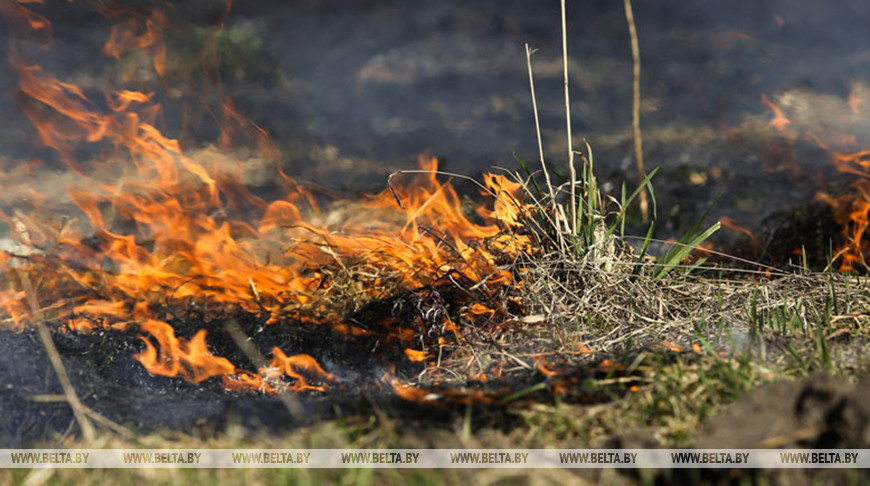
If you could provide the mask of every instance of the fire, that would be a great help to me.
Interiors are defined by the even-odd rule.
[[[271,367],[282,371],[284,375],[295,379],[295,384],[291,387],[294,391],[309,390],[313,390],[324,391],[323,385],[315,385],[309,384],[309,380],[324,383],[336,381],[336,376],[323,370],[313,357],[306,355],[287,356],[277,347],[272,350],[274,357],[270,365]],[[306,381],[306,375],[309,377]]]
[[[438,394],[416,386],[404,383],[397,378],[385,375],[384,378],[398,396],[408,401],[421,402],[430,402],[438,404],[438,400],[442,397]]]
[[[409,361],[416,362],[423,362],[430,357],[426,351],[414,350],[409,348],[405,348],[405,353]]]
[[[381,377],[380,382],[388,387],[398,396],[407,401],[424,403],[434,407],[442,407],[446,404],[492,404],[499,398],[504,398],[512,391],[507,388],[503,387],[485,391],[474,389],[455,388],[437,389],[429,389],[412,384],[404,382],[388,372]]]
[[[719,222],[725,227],[733,231],[741,233],[747,236],[752,242],[754,248],[757,249],[759,248],[759,243],[758,239],[753,232],[741,225],[735,220],[729,217],[720,217]]]
[[[6,1],[0,2],[0,14],[10,18],[18,20],[20,24],[27,25],[33,32],[50,32],[51,28],[51,23],[45,17],[38,14],[25,7],[23,4],[32,3],[42,3],[42,0],[34,0],[30,1],[22,0],[16,1]]]
[[[110,36],[103,48],[103,54],[118,59],[122,53],[136,49],[149,49],[153,58],[153,66],[157,74],[162,78],[165,72],[166,47],[161,38],[161,32],[167,23],[165,16],[160,10],[156,9],[151,12],[149,17],[143,21],[139,16],[131,15],[127,16],[123,25],[116,24],[112,28]]]
[[[868,270],[867,254],[870,250],[870,245],[864,235],[870,225],[870,198],[870,149],[849,153],[840,153],[834,148],[835,142],[844,147],[857,145],[856,137],[843,134],[833,134],[828,137],[838,140],[826,140],[806,130],[802,135],[817,146],[829,152],[832,164],[839,172],[852,175],[855,179],[850,185],[851,193],[837,196],[832,196],[820,191],[816,195],[816,199],[827,203],[831,208],[836,222],[842,227],[843,243],[838,247],[834,256],[835,261],[839,260],[840,270],[846,272],[862,269]],[[786,118],[781,109],[762,94],[762,100],[774,113],[774,118],[769,124],[779,132],[785,134],[791,122]],[[844,102],[852,115],[859,115],[862,98],[853,90]],[[795,133],[790,133],[791,138],[796,138]]]
[[[492,206],[478,208],[476,216],[468,215],[454,186],[438,177],[435,157],[421,157],[417,174],[409,181],[398,175],[389,189],[360,201],[338,201],[321,210],[314,196],[281,172],[286,194],[271,203],[249,193],[238,179],[186,154],[180,143],[157,128],[160,111],[157,93],[123,88],[105,96],[106,112],[75,85],[31,65],[14,51],[10,58],[19,75],[25,113],[33,123],[43,144],[54,149],[82,182],[67,193],[85,217],[57,231],[46,231],[39,253],[24,261],[0,251],[0,272],[8,283],[15,271],[40,275],[39,300],[64,299],[56,315],[72,332],[87,332],[96,328],[134,329],[142,333],[143,350],[134,356],[149,373],[197,383],[218,376],[227,389],[237,391],[321,390],[340,380],[307,354],[288,355],[274,347],[270,365],[252,373],[209,350],[207,326],[188,338],[176,335],[173,319],[206,315],[214,322],[242,312],[270,325],[324,325],[349,338],[373,333],[347,321],[335,295],[349,273],[359,289],[358,303],[424,287],[445,275],[455,275],[486,291],[493,286],[516,284],[513,274],[502,266],[503,257],[533,250],[530,238],[516,231],[524,214],[523,186],[495,173],[485,176],[484,192]],[[161,79],[165,75],[166,47],[160,36],[168,19],[156,9],[143,19],[127,12],[109,12],[121,22],[113,28],[102,53],[115,58],[132,49],[150,54],[153,69]],[[262,152],[275,155],[266,131],[245,119],[228,100],[224,102],[220,145],[227,149],[241,129],[254,134]],[[0,290],[0,306],[10,327],[23,327],[39,318],[27,304],[27,288],[9,283]],[[379,323],[392,340],[405,344],[433,320],[458,337],[457,325],[438,313],[406,325],[386,319]],[[81,163],[73,155],[78,144],[99,144],[113,148],[110,160]],[[405,347],[410,362],[425,362],[430,353]],[[497,311],[476,303],[471,308],[471,317],[491,316]],[[256,222],[234,215],[253,211],[262,214]],[[33,248],[35,243],[18,233],[20,243]],[[398,394],[416,394],[413,390],[394,385]],[[22,12],[20,3],[11,3],[14,14]],[[36,20],[30,28],[48,28]]]
[[[787,126],[791,124],[791,121],[785,117],[781,109],[775,104],[764,94],[762,94],[762,103],[768,107],[774,114],[774,118],[770,122],[770,126],[776,129],[778,132],[783,133]]]
[[[834,165],[842,172],[855,175],[859,178],[850,185],[852,193],[836,197],[832,197],[820,192],[816,195],[817,199],[825,202],[831,206],[837,222],[842,226],[845,243],[837,250],[837,256],[841,258],[841,271],[852,271],[861,268],[870,269],[866,257],[870,249],[870,244],[865,238],[865,234],[870,222],[870,168],[870,151],[865,150],[854,154],[834,154]]]
[[[173,328],[168,323],[152,320],[147,320],[139,326],[141,330],[149,333],[159,344],[159,352],[146,337],[141,337],[146,349],[134,356],[151,374],[170,377],[180,376],[190,382],[197,383],[215,376],[222,376],[226,387],[235,391],[257,390],[264,391],[274,391],[285,388],[295,391],[311,390],[324,391],[325,383],[336,382],[336,376],[323,370],[313,357],[306,355],[287,356],[277,347],[272,350],[273,358],[268,367],[264,368],[257,374],[238,369],[228,360],[210,353],[205,340],[207,332],[201,329],[189,340],[176,337]],[[283,376],[293,380],[292,384],[284,385]]]
[[[206,331],[201,329],[189,340],[176,337],[172,326],[164,322],[149,319],[140,325],[140,329],[152,335],[159,342],[160,351],[156,349],[147,338],[141,337],[146,350],[134,356],[150,373],[170,377],[180,376],[188,381],[197,383],[214,376],[221,376],[235,373],[235,366],[226,359],[214,356],[208,350],[205,339]]]

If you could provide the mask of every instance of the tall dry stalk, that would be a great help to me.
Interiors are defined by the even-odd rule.
[[[546,166],[542,142],[542,138],[537,105],[536,100],[536,93],[534,83],[533,72],[531,62],[531,55],[533,52],[527,43],[525,45],[532,103],[536,130],[540,161],[551,200],[555,205],[556,199],[549,172]]]
[[[542,137],[536,100],[536,92],[534,84],[534,80],[533,71],[531,63],[531,56],[534,51],[525,43],[528,71],[529,75],[530,89],[539,153],[539,157],[547,188],[550,199],[549,206],[553,208],[557,206],[556,192],[552,183],[550,173],[546,166],[542,142]],[[554,226],[557,230],[556,233],[560,248],[564,251],[567,249],[562,233],[559,229],[561,224],[559,212],[554,210],[553,217]],[[568,227],[567,226],[567,221],[562,222]]]
[[[624,0],[624,7],[630,35],[633,64],[633,118],[632,122],[633,130],[633,137],[636,161],[638,184],[642,185],[645,178],[644,164],[642,146],[642,135],[640,125],[640,84],[641,64],[638,38],[631,4],[631,0]],[[639,194],[639,205],[644,223],[649,220],[649,209],[648,194],[644,187]]]
[[[576,174],[574,163],[574,154],[572,137],[568,68],[567,42],[566,23],[566,0],[561,0],[561,17],[563,60],[564,87],[566,116],[566,123],[568,150],[568,157],[570,177],[570,206],[571,218],[570,227],[573,234],[577,234],[577,227]]]

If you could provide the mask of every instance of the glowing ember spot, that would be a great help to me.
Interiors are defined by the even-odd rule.
[[[663,341],[656,346],[661,349],[666,350],[677,353],[683,352],[683,347],[679,345],[670,341]]]
[[[224,375],[221,382],[226,390],[238,392],[251,392],[274,393],[278,390],[268,382],[273,377],[266,377],[243,370],[231,375]]]
[[[614,362],[608,359],[603,359],[598,365],[598,369],[604,372],[609,372],[623,369],[623,365]]]
[[[473,303],[469,308],[469,313],[475,316],[492,316],[495,312],[494,310],[479,303]]]
[[[402,383],[398,378],[385,375],[383,379],[391,386],[396,395],[405,400],[415,402],[423,402],[430,403],[437,406],[443,405],[437,401],[442,397],[439,394],[433,393],[427,390],[413,385]]]
[[[354,326],[347,325],[347,324],[340,323],[332,325],[332,329],[341,334],[348,336],[365,336],[373,334],[371,331]]]
[[[558,376],[558,372],[551,369],[550,370],[550,366],[543,357],[535,356],[533,359],[535,363],[538,370],[544,375],[551,378]]]

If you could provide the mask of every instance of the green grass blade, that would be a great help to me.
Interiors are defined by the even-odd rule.
[[[696,248],[720,228],[721,224],[717,222],[704,231],[685,242],[675,245],[676,251],[669,251],[661,265],[661,267],[655,277],[657,279],[661,278],[678,265]]]
[[[653,220],[655,220],[655,202],[654,193],[652,193],[652,186],[650,181],[660,168],[656,167],[648,174],[646,176],[638,188],[627,198],[625,198],[625,183],[623,183],[622,190],[622,198],[621,207],[616,220],[608,230],[606,237],[609,238],[615,231],[618,225],[621,229],[621,233],[624,234],[624,230],[625,218],[628,206],[630,206],[640,193],[644,187],[648,187],[650,190],[651,198],[653,201]],[[651,234],[647,236],[651,238]]]
[[[718,197],[713,202],[704,212],[701,216],[675,245],[670,248],[663,258],[664,262],[671,262],[677,253],[682,253],[686,251],[687,245],[694,245],[690,242],[697,240],[696,236],[699,229],[714,205],[718,201],[719,197]]]
[[[650,224],[639,255],[637,263],[633,272],[634,275],[637,275],[643,267],[643,262],[648,250],[649,245],[651,242],[654,231],[655,225],[655,219]]]

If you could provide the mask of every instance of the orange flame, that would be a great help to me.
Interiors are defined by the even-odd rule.
[[[424,362],[429,356],[426,351],[414,350],[409,348],[405,348],[405,353],[410,362]]]
[[[158,75],[163,78],[165,73],[166,47],[161,38],[160,33],[166,25],[166,16],[159,10],[155,9],[151,12],[150,17],[144,20],[135,15],[128,16],[124,25],[113,25],[109,38],[103,48],[103,53],[107,56],[118,59],[125,52],[136,49],[150,49],[153,59],[153,65]]]
[[[382,379],[386,381],[392,388],[395,393],[404,400],[416,402],[427,402],[436,405],[441,405],[436,401],[441,397],[437,394],[431,392],[423,388],[404,383],[396,377],[392,377],[385,375]]]
[[[725,227],[733,231],[741,233],[749,237],[752,242],[754,247],[757,249],[759,245],[758,238],[748,229],[740,225],[732,218],[723,216],[719,218],[719,222]]]
[[[90,223],[91,238],[86,227],[62,232],[53,238],[51,258],[41,262],[47,296],[72,295],[60,314],[71,330],[86,332],[98,326],[121,328],[136,326],[142,333],[143,351],[134,356],[150,373],[195,382],[219,376],[230,390],[322,390],[337,379],[308,355],[288,356],[275,347],[270,365],[257,373],[239,369],[227,359],[212,354],[206,342],[207,330],[201,329],[189,339],[177,336],[160,309],[202,308],[219,313],[246,312],[274,324],[291,317],[301,323],[327,324],[350,337],[372,332],[343,322],[341,316],[330,310],[329,268],[359,262],[375,270],[388,270],[404,289],[416,289],[448,273],[461,275],[483,287],[515,283],[513,275],[499,265],[498,258],[532,250],[531,238],[515,232],[507,237],[505,229],[518,227],[526,209],[522,201],[523,187],[501,175],[488,175],[483,179],[493,207],[478,209],[476,216],[467,215],[453,185],[439,180],[435,157],[420,157],[419,170],[410,182],[399,176],[391,188],[357,203],[339,203],[334,211],[320,212],[314,197],[282,173],[288,191],[284,198],[269,203],[247,192],[243,184],[187,156],[178,141],[163,134],[155,125],[160,109],[155,93],[122,89],[105,97],[109,112],[103,113],[80,88],[25,62],[13,49],[10,58],[17,71],[26,101],[23,108],[46,145],[83,178],[88,187],[71,187],[68,194]],[[133,49],[152,55],[154,71],[163,78],[167,51],[159,33],[168,26],[165,13],[154,9],[145,20],[128,12],[107,12],[123,21],[112,30],[103,53],[116,58]],[[93,178],[73,158],[73,148],[80,143],[110,144],[114,149],[113,170],[122,174],[114,183],[108,173]],[[229,100],[224,103],[221,143],[226,148],[240,132],[253,134],[264,154],[276,154],[266,131],[242,117]],[[12,284],[0,289],[0,308],[17,328],[32,320],[23,290]],[[397,288],[373,271],[356,276],[372,297],[383,297]],[[260,209],[263,215],[255,225],[232,218],[233,209]],[[407,342],[416,332],[384,321],[398,342]],[[0,273],[12,272],[10,257],[0,252]],[[410,361],[425,361],[427,352],[406,350]],[[490,315],[496,311],[479,305],[469,308],[476,315]],[[443,326],[458,336],[457,326],[444,316]],[[398,393],[416,393],[399,387]]]
[[[276,347],[272,349],[274,357],[271,363],[271,367],[281,370],[286,375],[297,380],[292,387],[293,391],[310,390],[324,391],[323,385],[315,385],[309,384],[309,380],[314,381],[318,381],[322,383],[336,381],[335,375],[325,372],[316,361],[314,358],[308,355],[297,355],[288,357],[280,349]]]
[[[820,191],[816,195],[816,200],[822,201],[830,206],[836,222],[841,226],[844,240],[835,253],[834,260],[839,262],[841,271],[854,271],[860,269],[869,269],[867,255],[870,251],[870,245],[865,237],[869,224],[870,214],[870,149],[849,153],[841,153],[833,148],[833,141],[837,139],[841,147],[854,146],[858,144],[857,136],[844,134],[831,134],[823,138],[807,130],[802,133],[804,138],[830,153],[833,166],[839,171],[857,177],[850,185],[851,193],[838,196],[832,196]],[[774,118],[769,125],[784,134],[790,122],[779,108],[763,94],[761,101],[774,112]],[[845,101],[853,115],[859,115],[863,99],[853,90]],[[751,237],[750,233],[723,220],[722,224],[734,230],[743,232]]]
[[[0,2],[0,14],[13,19],[18,20],[12,25],[26,25],[31,31],[49,34],[51,30],[51,24],[45,17],[34,12],[24,6],[24,4],[33,3],[43,3],[43,0],[4,0]]]
[[[870,269],[866,257],[870,250],[870,246],[864,237],[870,223],[867,218],[870,213],[870,150],[865,150],[850,154],[842,154],[834,152],[831,157],[834,165],[840,172],[854,175],[858,177],[850,186],[854,192],[834,198],[822,192],[816,193],[816,199],[827,203],[831,208],[836,222],[842,226],[845,242],[839,247],[835,256],[841,259],[840,270],[846,272],[856,270],[860,268]]]
[[[834,213],[835,220],[843,227],[844,243],[837,251],[835,258],[841,258],[840,270],[846,272],[858,270],[859,268],[870,269],[866,257],[870,247],[864,237],[870,222],[870,182],[862,180],[852,185],[856,193],[844,195],[837,197],[831,197],[821,192],[816,195],[817,199],[825,202],[830,205]]]
[[[781,109],[771,101],[768,98],[765,94],[762,94],[761,99],[762,103],[766,105],[774,114],[774,118],[770,121],[769,125],[781,133],[785,133],[786,127],[791,124],[791,121],[785,117]]]
[[[170,377],[181,376],[187,380],[196,383],[200,382],[210,377],[231,374],[235,372],[235,366],[226,359],[214,356],[209,352],[205,341],[206,330],[199,330],[190,341],[181,338],[177,338],[171,325],[164,322],[149,319],[140,325],[142,330],[151,334],[158,341],[160,348],[159,352],[146,337],[141,338],[145,345],[145,350],[134,357],[152,374]]]

